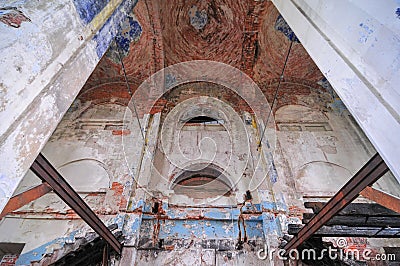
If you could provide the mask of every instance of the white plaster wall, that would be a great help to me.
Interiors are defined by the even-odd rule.
[[[377,2],[373,0],[340,0],[333,2],[329,1],[309,0],[293,0],[295,4],[303,9],[312,20],[351,63],[373,86],[383,99],[397,114],[400,113],[400,92],[391,86],[395,84],[399,84],[400,80],[399,70],[400,72],[400,21],[395,12],[400,6],[400,2],[388,0]],[[341,19],[337,18],[339,13]]]
[[[96,42],[93,37],[107,20],[111,17],[122,1],[110,1],[105,12],[99,14],[92,22],[85,26],[80,19],[71,0],[59,0],[50,2],[26,1],[2,1],[1,6],[15,6],[29,18],[32,22],[22,22],[21,27],[15,29],[0,22],[0,33],[2,37],[0,41],[1,56],[0,61],[0,127],[0,156],[2,160],[0,167],[0,209],[1,211],[30,166],[43,147],[81,88],[99,61],[99,57],[96,50]]]
[[[61,1],[43,2],[36,2],[28,1],[19,8],[24,14],[31,19],[31,22],[22,22],[21,27],[17,29],[0,23],[1,36],[8,36],[0,39],[0,47],[2,54],[0,61],[0,67],[2,74],[0,77],[1,91],[1,99],[0,118],[2,122],[0,126],[0,135],[3,135],[10,126],[40,92],[43,88],[43,85],[48,84],[51,78],[83,43],[79,38],[83,33],[85,28],[76,14],[75,8],[72,1],[60,0]],[[11,6],[15,6],[15,1],[3,1],[2,7]]]
[[[339,115],[332,112],[323,112],[303,106],[295,105],[284,106],[277,110],[275,118],[278,124],[290,122],[294,125],[302,125],[310,123],[328,123],[331,130],[323,131],[303,131],[296,130],[292,131],[278,130],[277,133],[278,140],[284,156],[286,164],[279,164],[283,167],[288,167],[293,176],[297,193],[308,196],[331,196],[339,190],[370,158],[375,151],[369,150],[365,146],[368,139],[362,139],[362,133],[356,124],[350,124],[351,120],[345,118],[348,114]],[[400,184],[389,177],[378,181],[377,186],[385,190],[390,193],[397,195],[400,190]]]
[[[400,6],[399,1],[391,0],[380,1],[366,0],[347,0],[331,1],[313,0],[309,1],[301,0],[272,0],[275,5],[298,37],[302,44],[324,74],[359,124],[399,181],[400,177],[400,166],[398,159],[400,128],[400,95],[397,89],[400,77],[399,73],[400,67],[400,20],[395,12]]]
[[[142,141],[137,121],[127,107],[116,104],[90,105],[81,104],[77,101],[64,117],[43,150],[44,154],[60,172],[79,194],[92,210],[98,213],[102,219],[104,213],[114,216],[120,209],[121,197],[128,201],[134,187],[129,168],[137,168],[141,159]],[[63,237],[86,224],[75,216],[68,216],[71,212],[71,208],[64,203],[56,194],[51,192],[19,209],[17,214],[8,215],[0,221],[0,242],[17,242],[26,243],[23,253],[55,239],[59,237]],[[41,183],[41,180],[29,170],[16,190],[15,194],[20,193]],[[126,135],[114,135],[112,129],[105,129],[108,120],[113,124],[117,121],[123,121],[123,127],[130,132]],[[112,182],[120,183],[124,188],[122,195],[109,188]],[[98,125],[101,120],[100,126],[89,129],[81,129],[81,125]],[[66,171],[65,166],[72,166],[74,171]],[[121,206],[123,212],[127,206]],[[82,166],[75,164],[85,162]],[[142,120],[142,126],[147,124]]]
[[[25,243],[22,253],[29,251],[43,244],[51,241],[60,237],[65,236],[76,230],[80,227],[84,227],[84,222],[81,220],[64,220],[22,219],[6,218],[0,221],[0,225],[3,229],[0,238],[0,242],[21,243]],[[56,243],[53,247],[49,247],[49,252],[51,252],[51,248],[55,249],[60,248],[60,245]]]

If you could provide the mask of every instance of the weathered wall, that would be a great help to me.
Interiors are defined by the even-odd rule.
[[[160,120],[160,113],[155,113],[146,132],[147,145],[140,171],[137,177],[140,187],[132,197],[128,210],[131,222],[125,227],[129,236],[127,245],[137,247],[138,251],[127,255],[137,264],[164,264],[175,263],[186,265],[199,262],[208,265],[214,265],[216,259],[228,263],[257,261],[255,250],[261,249],[267,234],[278,234],[279,222],[273,213],[276,208],[273,199],[264,196],[260,200],[258,188],[267,193],[269,180],[264,180],[268,169],[264,160],[261,164],[258,175],[253,176],[257,160],[261,159],[257,147],[257,127],[254,119],[248,112],[249,108],[240,96],[229,90],[211,83],[199,82],[179,86],[163,96],[163,104],[158,110],[163,112]],[[208,191],[206,186],[200,188],[202,197],[197,199],[189,195],[178,195],[171,187],[175,178],[179,178],[179,174],[188,170],[201,169],[208,164],[219,167],[232,184],[232,196],[221,195],[217,197]],[[223,125],[199,125],[185,124],[190,118],[204,115],[223,121]],[[251,191],[251,197],[244,205],[246,190]],[[245,111],[251,119],[245,124]],[[251,182],[264,184],[256,188]],[[155,248],[160,252],[154,253]],[[201,258],[194,258],[196,254]]]
[[[291,27],[317,65],[335,89],[365,133],[385,160],[395,176],[400,180],[400,167],[398,163],[397,154],[400,147],[400,143],[396,140],[400,134],[400,97],[397,88],[399,81],[399,74],[400,22],[397,12],[399,7],[398,1],[392,1],[388,0],[377,6],[375,1],[351,1],[345,0],[332,2],[293,0],[289,1],[276,0],[272,1]],[[337,14],[341,14],[341,19],[337,20]]]
[[[0,209],[2,209],[33,161],[80,90],[108,47],[110,42],[121,28],[120,23],[133,8],[133,1],[65,1],[61,0],[49,3],[3,1],[0,7],[7,7],[0,11],[1,20],[0,25],[1,35],[6,37],[1,40],[0,45],[2,52],[0,67],[2,74],[0,78],[1,93],[0,116],[1,121],[0,134],[0,154],[2,161],[0,168]]]
[[[42,152],[47,158],[65,178],[97,215],[104,221],[108,223],[121,212],[126,210],[128,202],[134,183],[130,169],[140,161],[142,143],[137,122],[132,116],[132,112],[125,106],[113,103],[103,104],[81,104],[78,99],[66,114],[45,146]],[[49,193],[14,212],[1,221],[0,232],[0,242],[16,242],[27,243],[24,248],[22,258],[40,259],[43,255],[51,253],[51,249],[58,249],[63,246],[64,242],[54,245],[53,240],[59,237],[67,237],[81,228],[83,236],[90,231],[82,220],[54,193]],[[40,179],[29,171],[19,185],[15,193],[19,193],[41,183]],[[38,256],[32,256],[36,252]]]
[[[206,263],[213,264],[215,260],[229,264],[266,263],[258,259],[255,252],[267,245],[272,248],[279,244],[278,238],[287,228],[287,222],[298,222],[304,209],[302,198],[308,195],[326,197],[336,191],[363,163],[373,153],[373,149],[357,126],[347,119],[347,111],[334,102],[329,91],[318,85],[314,88],[301,84],[283,83],[282,92],[290,90],[298,92],[294,97],[283,97],[278,100],[274,109],[278,143],[276,151],[271,157],[268,150],[257,151],[260,126],[256,124],[249,108],[237,94],[209,84],[195,83],[184,85],[164,96],[163,105],[153,115],[145,115],[141,120],[146,142],[144,146],[137,122],[130,109],[122,104],[127,99],[112,97],[106,102],[76,100],[42,151],[75,188],[94,211],[107,223],[122,220],[120,227],[126,236],[126,245],[144,249],[126,256],[137,263],[193,263],[193,254],[200,254]],[[210,138],[217,146],[215,157],[207,157],[212,149],[207,144],[205,158],[223,166],[231,157],[236,166],[243,158],[244,151],[248,149],[250,157],[240,184],[232,201],[215,201],[196,207],[197,202],[184,197],[178,197],[168,190],[171,180],[160,178],[164,173],[168,179],[176,166],[170,164],[158,149],[163,149],[162,141],[166,141],[170,155],[180,153],[182,148],[190,164],[198,153],[198,147],[192,147],[193,142],[197,144],[202,137]],[[55,234],[41,235],[43,220],[51,228],[65,228],[57,236],[76,241],[75,232],[81,237],[89,232],[80,219],[54,194],[50,193],[13,213],[3,220],[0,230],[6,232],[13,230],[16,234],[2,234],[4,242],[25,241],[30,244],[25,247],[21,260],[39,259],[45,254],[64,246],[66,240],[55,240]],[[224,119],[225,130],[206,131],[203,127],[179,131],[183,121],[200,114],[206,114]],[[40,181],[35,177],[27,175],[16,191],[22,191]],[[380,186],[391,192],[399,191],[393,181],[381,182]],[[246,188],[251,190],[253,199],[240,208]],[[278,175],[268,174],[270,160],[274,160]],[[64,169],[67,165],[74,165],[74,175]],[[248,148],[243,148],[244,143],[243,136],[249,139]],[[102,179],[96,174],[95,169],[103,169]],[[245,181],[255,172],[255,178],[249,182]],[[149,250],[160,248],[157,256]],[[262,163],[257,166],[255,161],[261,156]],[[245,113],[253,118],[247,123]],[[227,133],[234,129],[238,135]],[[242,124],[244,130],[240,130],[238,123]],[[330,180],[321,180],[325,176]]]

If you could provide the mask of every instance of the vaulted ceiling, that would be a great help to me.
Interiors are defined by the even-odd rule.
[[[284,75],[286,83],[291,86],[298,84],[320,86],[316,83],[324,77],[277,10],[270,1],[196,0],[172,0],[168,1],[156,0],[143,0],[138,2],[134,9],[132,17],[140,23],[135,26],[140,31],[128,45],[124,44],[126,49],[121,53],[132,92],[147,78],[162,68],[178,63],[193,60],[212,60],[228,64],[241,70],[254,79],[257,84],[268,94],[272,89],[271,81],[279,79],[291,40],[293,44]],[[118,100],[123,102],[130,98],[125,82],[118,54],[115,47],[110,48],[90,77],[79,95],[80,101],[107,101],[111,99]]]

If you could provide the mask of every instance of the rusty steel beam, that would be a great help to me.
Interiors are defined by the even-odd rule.
[[[319,213],[312,218],[299,232],[296,236],[291,239],[284,247],[287,253],[291,250],[299,247],[302,243],[308,239],[324,225],[328,221],[356,198],[357,198],[360,192],[375,182],[389,170],[387,166],[379,154],[375,154],[341,189],[326,203]]]
[[[30,169],[40,178],[51,186],[56,194],[69,206],[98,234],[119,254],[121,253],[122,245],[112,233],[76,192],[66,181],[61,175],[48,161],[42,154],[39,154]]]
[[[369,186],[367,186],[364,190],[360,192],[360,195],[379,204],[380,205],[394,211],[398,213],[400,213],[400,198],[391,195],[379,190],[373,188]]]
[[[0,215],[0,219],[1,219],[8,214],[16,210],[37,199],[52,191],[52,188],[45,182],[35,187],[14,196],[10,199]]]

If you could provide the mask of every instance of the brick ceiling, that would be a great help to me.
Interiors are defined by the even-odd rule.
[[[324,78],[301,44],[296,41],[287,25],[271,2],[267,1],[242,0],[238,1],[226,0],[171,0],[167,1],[159,0],[144,0],[138,2],[134,10],[134,15],[139,22],[142,30],[141,37],[130,43],[129,50],[123,58],[130,86],[133,92],[148,77],[164,67],[181,62],[193,60],[212,60],[222,62],[238,68],[253,78],[256,83],[267,93],[272,90],[262,87],[279,78],[290,43],[290,38],[294,41],[285,73],[285,81],[295,80],[295,83],[319,86],[316,82]],[[110,99],[129,99],[121,67],[112,49],[103,57],[83,88],[79,96],[80,101],[110,101]]]

